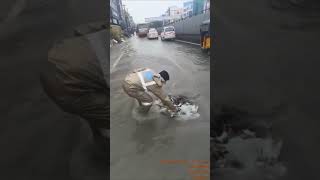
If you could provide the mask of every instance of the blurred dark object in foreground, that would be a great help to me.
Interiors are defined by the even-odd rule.
[[[91,23],[93,24],[83,25],[75,29],[75,34],[77,37],[67,39],[56,43],[49,52],[48,57],[48,64],[47,71],[42,73],[41,78],[42,85],[46,92],[60,108],[67,112],[78,115],[87,120],[93,132],[95,140],[105,153],[103,156],[110,153],[108,153],[108,148],[105,141],[108,135],[109,125],[109,87],[100,63],[96,49],[92,45],[92,43],[100,45],[100,50],[103,49],[108,50],[104,46],[107,39],[107,35],[106,24],[102,23]],[[103,38],[99,39],[104,43],[99,42],[91,42],[88,36],[92,34],[98,34]]]
[[[280,113],[276,113],[255,115],[250,114],[244,110],[223,105],[219,108],[220,111],[215,112],[213,123],[211,125],[211,136],[210,140],[211,144],[211,161],[212,159],[211,169],[213,177],[218,178],[234,179],[237,172],[242,172],[241,179],[250,179],[253,177],[264,179],[268,177],[273,177],[277,179],[284,177],[287,173],[287,169],[280,159],[280,154],[283,142],[283,141],[272,134],[270,119],[274,119],[274,116],[278,116]]]
[[[244,0],[240,1],[234,0],[225,1],[221,0],[216,0],[213,6],[215,42],[213,50],[215,54],[214,61],[214,67],[211,71],[211,79],[214,83],[212,101],[217,107],[211,106],[214,112],[213,133],[228,145],[233,138],[234,147],[238,147],[238,152],[244,153],[247,144],[255,144],[260,141],[255,138],[270,139],[274,140],[274,146],[268,146],[277,150],[281,145],[281,152],[279,159],[286,164],[288,171],[282,179],[294,180],[307,179],[320,179],[318,168],[320,146],[319,141],[320,133],[319,129],[320,123],[319,105],[320,101],[319,91],[320,63],[320,55],[319,51],[320,41],[320,17],[319,0],[266,0],[258,1]],[[225,179],[262,179],[261,171],[254,171],[250,178],[244,172],[241,176],[228,172],[224,173]],[[244,133],[238,129],[247,128],[245,134],[237,137],[237,133]],[[275,107],[279,107],[279,113],[272,116]],[[255,133],[255,137],[243,140],[239,138],[250,136]],[[283,172],[284,168],[278,166],[277,170]],[[275,137],[282,139],[279,141],[274,139]],[[221,106],[228,107],[221,110]],[[232,138],[225,138],[232,134]]]
[[[0,179],[59,179],[64,180],[77,179],[104,180],[108,178],[107,173],[109,162],[98,159],[97,145],[93,145],[92,134],[87,122],[79,116],[64,112],[46,95],[39,81],[39,73],[51,71],[49,67],[53,67],[48,62],[48,51],[56,41],[73,36],[73,28],[79,25],[97,21],[106,21],[108,14],[108,1],[97,1],[79,0],[75,1],[37,0],[1,0],[0,5],[0,40],[1,74],[1,106],[0,141],[1,145],[0,160],[0,166],[1,170]]]
[[[300,8],[302,10],[309,11],[307,10],[318,9],[319,11],[320,7],[320,1],[316,0],[271,0],[272,7],[281,9],[292,8]]]

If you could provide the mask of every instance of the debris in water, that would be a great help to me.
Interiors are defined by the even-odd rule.
[[[198,106],[191,101],[188,97],[180,95],[172,96],[174,95],[169,95],[170,100],[172,101],[175,106],[179,108],[179,110],[177,113],[173,114],[169,113],[166,107],[162,104],[160,100],[155,101],[155,104],[159,106],[161,108],[161,112],[171,116],[175,117],[176,120],[181,120],[183,121],[196,119],[200,117],[200,115],[198,112]]]

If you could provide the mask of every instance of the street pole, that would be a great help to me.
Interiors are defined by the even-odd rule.
[[[127,5],[123,5],[124,17],[126,26],[126,30],[128,33],[128,28],[127,15],[125,7]]]
[[[130,25],[130,29],[131,29],[131,25],[128,23],[129,13],[128,12],[128,8],[126,11],[126,15],[125,20],[126,18],[127,30],[129,34],[129,25]]]
[[[124,20],[123,18],[124,22],[125,22],[125,6],[126,5],[122,4],[122,8],[123,14]],[[124,25],[125,27],[125,31],[127,29],[126,24],[126,23]]]

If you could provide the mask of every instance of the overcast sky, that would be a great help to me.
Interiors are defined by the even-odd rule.
[[[165,12],[169,6],[173,6],[175,5],[179,7],[183,7],[183,2],[190,1],[192,0],[122,0],[122,3],[129,12],[131,16],[132,16],[135,23],[140,23],[145,22],[145,18],[152,17],[156,17],[160,16],[165,13]]]

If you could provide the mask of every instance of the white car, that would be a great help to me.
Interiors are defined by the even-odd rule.
[[[147,34],[147,38],[150,39],[158,39],[158,31],[154,28],[150,28]]]
[[[168,26],[163,28],[160,37],[161,35],[161,40],[175,40],[176,36],[175,32],[175,28],[172,26]]]

